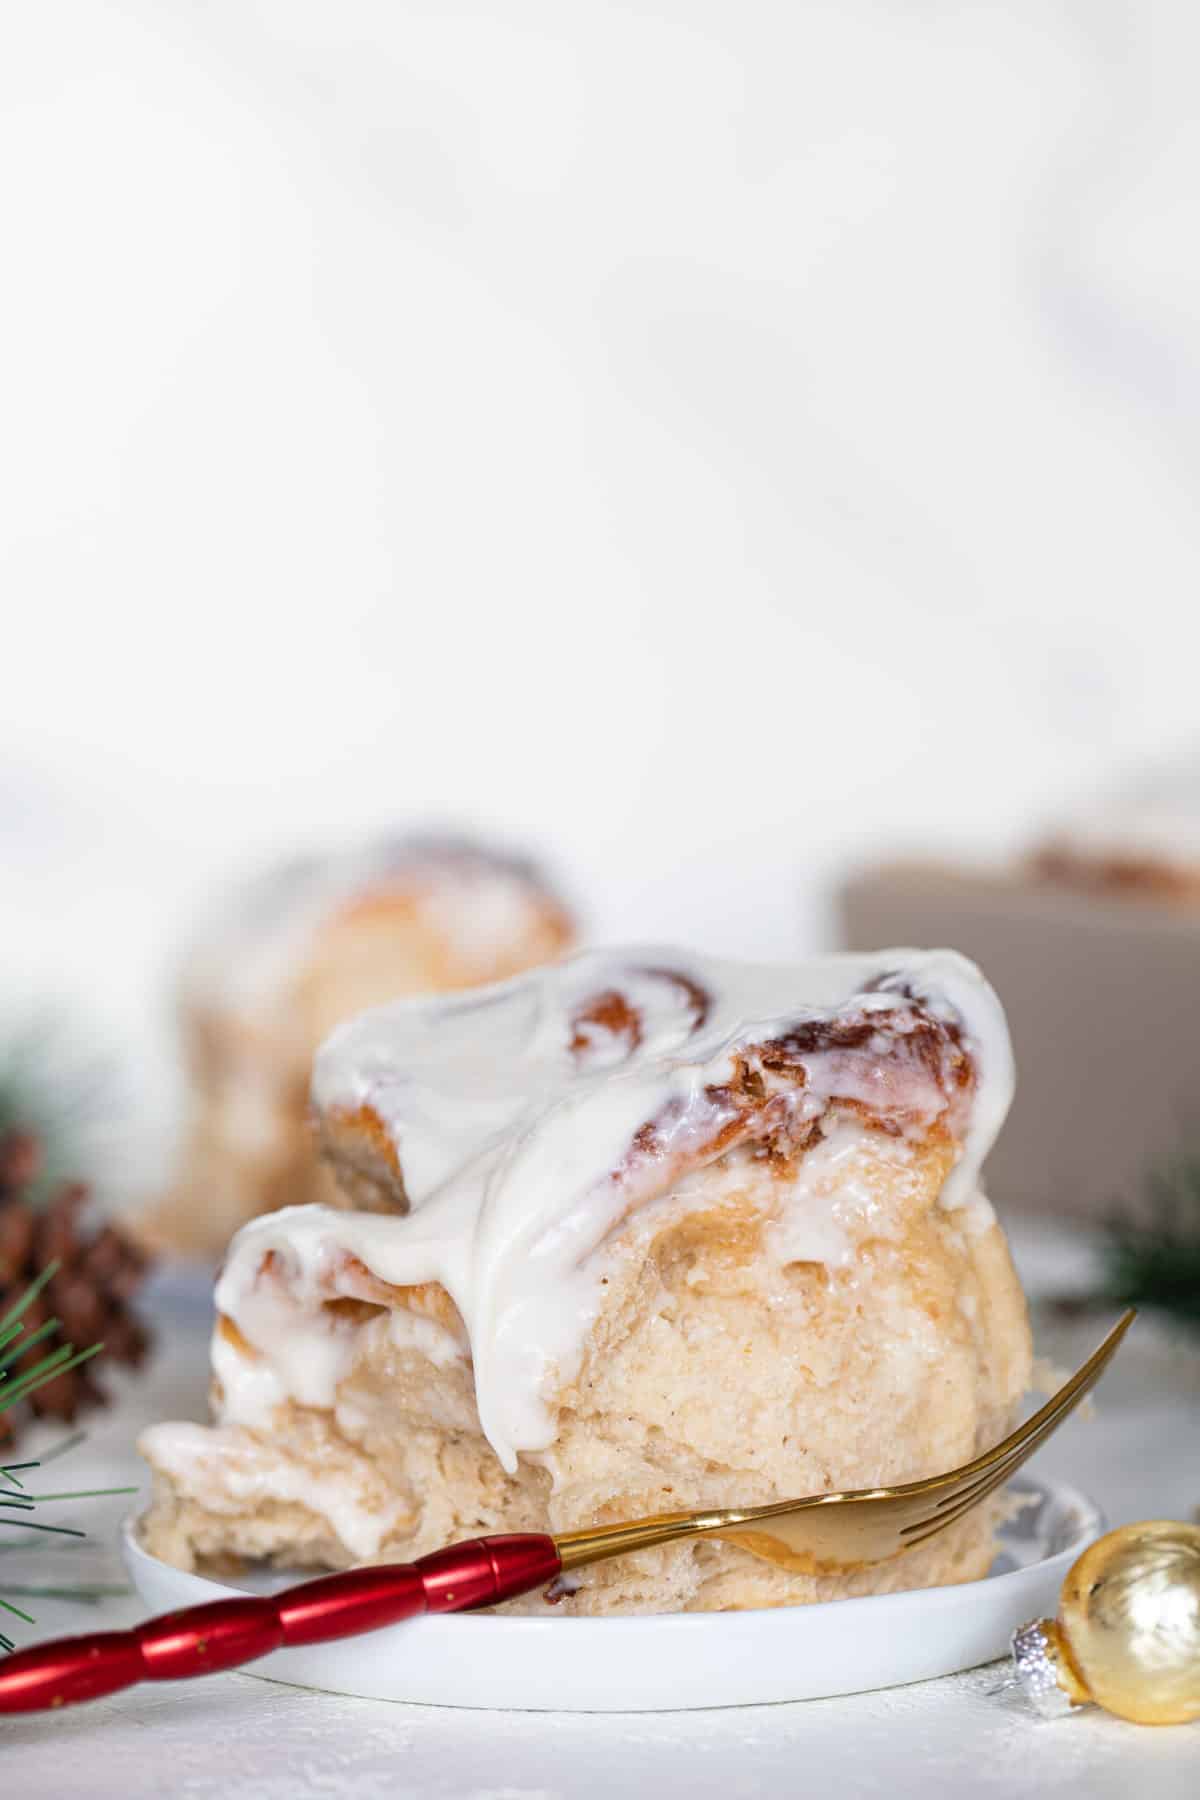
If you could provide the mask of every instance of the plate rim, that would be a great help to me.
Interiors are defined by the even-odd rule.
[[[809,1701],[895,1687],[966,1671],[1004,1656],[1017,1626],[1054,1608],[1063,1576],[1085,1546],[1107,1528],[1103,1512],[1091,1497],[1065,1481],[1033,1475],[1021,1485],[1066,1511],[1066,1546],[1045,1554],[1045,1535],[1032,1539],[1038,1559],[975,1581],[818,1603],[733,1611],[576,1617],[556,1615],[434,1614],[324,1644],[280,1649],[244,1669],[252,1677],[323,1693],[404,1704],[468,1710],[546,1714],[650,1714]],[[151,1613],[188,1608],[206,1600],[245,1597],[248,1591],[165,1563],[136,1542],[142,1508],[135,1508],[122,1524],[121,1548],[133,1586]]]

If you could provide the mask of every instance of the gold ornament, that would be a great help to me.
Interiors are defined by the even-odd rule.
[[[1054,1715],[1091,1701],[1118,1717],[1144,1724],[1174,1724],[1200,1718],[1200,1526],[1168,1521],[1152,1521],[1121,1527],[1097,1541],[1074,1563],[1061,1591],[1057,1619],[1032,1622],[1013,1635],[1013,1654],[1018,1684],[1043,1714]]]

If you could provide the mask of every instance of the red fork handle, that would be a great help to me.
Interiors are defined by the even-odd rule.
[[[128,1631],[97,1633],[54,1640],[0,1659],[0,1714],[42,1710],[99,1698],[145,1680],[183,1679],[237,1667],[278,1649],[357,1635],[424,1613],[454,1612],[492,1605],[527,1592],[555,1578],[562,1566],[554,1538],[538,1534],[511,1534],[466,1541],[407,1564],[371,1566],[319,1578],[271,1596],[225,1599],[165,1614]]]

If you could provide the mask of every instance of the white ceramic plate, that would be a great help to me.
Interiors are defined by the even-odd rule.
[[[1074,1559],[1105,1527],[1095,1503],[1063,1484],[1025,1477],[1012,1484],[1030,1500],[1002,1532],[1002,1552],[988,1577],[976,1583],[815,1605],[753,1611],[610,1618],[512,1617],[466,1614],[424,1618],[333,1644],[280,1651],[251,1666],[248,1672],[275,1681],[361,1697],[485,1709],[557,1711],[652,1711],[776,1702],[832,1696],[916,1681],[971,1668],[1004,1654],[1017,1624],[1054,1611],[1061,1582]],[[246,1591],[264,1592],[288,1584],[279,1574],[233,1587],[180,1571],[147,1554],[136,1541],[136,1518],[124,1527],[123,1554],[137,1592],[156,1613]]]

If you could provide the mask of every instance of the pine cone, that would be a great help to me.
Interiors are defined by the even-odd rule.
[[[0,1317],[24,1294],[33,1280],[52,1262],[60,1264],[54,1276],[21,1317],[28,1334],[53,1318],[59,1321],[55,1329],[9,1367],[9,1380],[64,1342],[79,1350],[103,1342],[102,1353],[82,1366],[51,1378],[27,1397],[27,1406],[0,1412],[0,1446],[15,1436],[14,1410],[72,1423],[80,1412],[107,1400],[93,1373],[103,1360],[132,1366],[140,1363],[148,1344],[147,1333],[128,1305],[146,1272],[145,1254],[111,1223],[90,1231],[82,1216],[88,1192],[82,1184],[67,1184],[39,1207],[28,1197],[42,1166],[41,1145],[33,1134],[13,1130],[0,1138]]]

